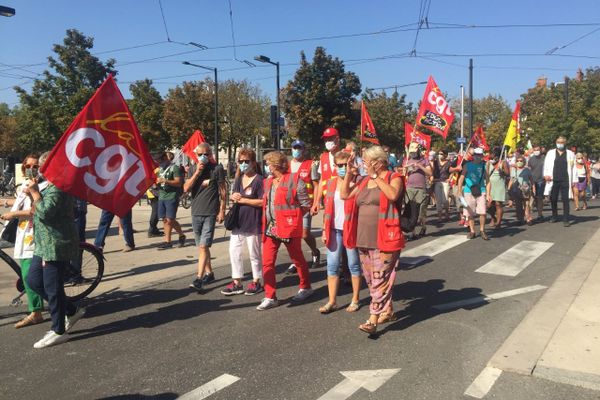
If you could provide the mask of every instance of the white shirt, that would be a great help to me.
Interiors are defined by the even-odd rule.
[[[27,259],[33,257],[34,245],[33,220],[31,219],[20,218],[16,232],[16,236],[14,250],[14,259]],[[29,185],[29,179],[17,188],[17,196],[10,212],[17,211],[30,210],[32,205],[31,198],[22,191]],[[39,191],[43,190],[48,185],[48,181],[44,181],[39,184]]]
[[[341,199],[340,191],[341,190],[337,189],[334,195],[334,229],[343,230],[344,224],[345,215],[344,208],[345,201]]]

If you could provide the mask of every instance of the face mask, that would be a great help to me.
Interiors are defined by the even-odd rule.
[[[300,149],[292,149],[292,157],[296,159],[300,158],[302,155],[302,150]]]
[[[583,164],[584,162],[584,160],[582,159],[578,159],[577,162],[579,164]]]
[[[409,152],[409,157],[412,159],[417,159],[419,156],[420,155],[416,152],[411,152],[410,154]]]
[[[334,149],[336,146],[336,142],[334,141],[327,141],[326,143],[325,141],[325,146],[326,150],[330,151]]]
[[[247,163],[243,163],[239,164],[240,171],[243,173],[246,173],[249,169],[250,165]]]
[[[522,168],[524,166],[524,162],[517,162],[516,164],[518,168]]]
[[[199,157],[199,161],[203,164],[207,164],[209,162],[209,158],[205,155],[203,155]]]
[[[265,176],[267,176],[271,174],[270,168],[269,168],[267,164],[266,166],[265,164],[264,169]]]
[[[36,168],[30,168],[25,170],[25,175],[28,179],[32,179],[37,177],[38,175],[38,169]]]
[[[337,173],[340,178],[344,178],[346,175],[346,167],[340,167],[342,168],[337,168]]]
[[[538,156],[540,156],[541,152],[539,151],[535,151],[534,150],[533,155],[537,157]]]
[[[556,143],[556,148],[560,150],[564,150],[565,146],[565,144],[561,143]]]

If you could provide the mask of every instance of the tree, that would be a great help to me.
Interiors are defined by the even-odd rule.
[[[47,70],[43,72],[44,78],[35,80],[30,93],[19,87],[15,88],[20,98],[20,106],[17,113],[18,134],[20,144],[31,151],[38,151],[47,150],[52,147],[77,114],[83,107],[94,92],[109,74],[116,74],[114,67],[115,60],[109,59],[105,64],[89,52],[93,47],[93,38],[87,37],[75,29],[68,29],[63,44],[55,44],[52,49],[58,58],[48,57],[49,67],[54,70],[55,74]]]
[[[171,145],[171,138],[164,128],[162,123],[163,115],[163,100],[157,89],[153,86],[150,79],[137,81],[130,85],[130,91],[133,98],[127,101],[142,136],[152,151],[162,151],[168,149]]]
[[[307,62],[305,54],[301,52],[300,66],[296,72],[294,78],[286,86],[282,100],[283,108],[290,125],[292,134],[300,138],[315,148],[322,148],[321,134],[326,127],[333,126],[337,128],[343,137],[351,137],[358,121],[359,115],[352,108],[355,98],[361,91],[361,86],[358,76],[351,72],[346,72],[342,61],[326,54],[325,49],[321,47],[316,47],[312,63]]]
[[[5,158],[11,156],[22,156],[17,140],[16,129],[17,128],[16,119],[7,104],[3,103],[0,103],[0,157]]]
[[[214,129],[214,84],[209,78],[202,81],[185,82],[180,86],[170,89],[164,101],[163,116],[163,127],[169,135],[174,146],[182,146],[196,129],[201,129],[204,133],[208,142],[214,145],[212,138]]]

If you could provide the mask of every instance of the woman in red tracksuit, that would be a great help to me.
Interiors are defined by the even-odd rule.
[[[297,294],[292,298],[292,302],[302,302],[312,295],[308,266],[301,249],[303,227],[302,222],[303,215],[310,210],[312,203],[309,198],[305,183],[295,174],[288,173],[288,159],[281,151],[269,152],[265,157],[265,162],[271,174],[265,181],[265,185],[263,201],[263,251],[262,256],[265,297],[257,308],[259,311],[277,307],[275,265],[278,250],[282,242],[286,246],[292,262],[296,265],[300,282],[300,288]]]
[[[401,250],[404,246],[404,239],[400,226],[400,211],[397,202],[403,191],[403,182],[400,175],[388,171],[388,155],[380,146],[373,146],[366,150],[363,156],[365,169],[369,175],[356,188],[350,189],[353,174],[347,174],[342,184],[341,195],[342,199],[355,199],[356,205],[351,217],[349,237],[347,241],[350,247],[354,244],[358,248],[363,271],[371,295],[370,318],[358,328],[372,335],[378,330],[376,325],[395,320],[392,305],[392,295],[395,277],[395,270]],[[348,165],[354,165],[354,156],[348,160]]]

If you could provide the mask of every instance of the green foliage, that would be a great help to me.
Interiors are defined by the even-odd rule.
[[[305,54],[301,53],[300,66],[296,72],[293,80],[289,81],[285,89],[282,99],[282,106],[289,123],[292,136],[299,137],[314,149],[322,149],[322,143],[321,135],[325,128],[333,126],[339,130],[342,137],[351,138],[360,119],[360,113],[353,109],[355,98],[361,91],[361,86],[358,76],[351,72],[346,72],[342,61],[327,54],[324,48],[316,47],[312,63],[307,62]]]
[[[109,74],[115,73],[114,66],[115,60],[109,59],[105,64],[89,52],[93,47],[93,38],[87,37],[75,29],[69,29],[62,44],[55,44],[53,48],[56,58],[52,56],[48,57],[49,66],[55,73],[44,71],[44,78],[35,80],[30,93],[19,87],[15,88],[20,98],[20,106],[16,114],[18,136],[21,146],[28,151],[41,151],[50,149],[86,103],[97,88]]]
[[[20,156],[22,155],[19,149],[16,132],[17,128],[17,123],[14,114],[10,109],[6,103],[0,103],[0,154],[2,157],[11,156]]]
[[[148,145],[151,151],[162,151],[170,148],[171,142],[171,138],[162,126],[163,108],[163,101],[161,96],[157,89],[153,86],[151,80],[145,79],[136,82],[130,85],[130,90],[132,97],[128,104],[142,136]]]

